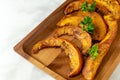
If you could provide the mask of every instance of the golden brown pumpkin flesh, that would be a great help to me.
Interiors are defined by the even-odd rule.
[[[117,28],[118,26],[117,21],[112,19],[111,16],[113,15],[108,15],[104,17],[106,22],[108,25],[109,30],[105,38],[99,43],[98,44],[98,55],[96,59],[94,59],[90,56],[88,57],[85,63],[85,65],[82,71],[82,73],[85,79],[88,80],[93,80],[96,74],[96,72],[100,65],[102,61],[102,60],[107,53],[111,45],[111,44],[113,41],[117,33]]]
[[[78,17],[79,16],[75,16],[67,15],[63,17],[57,24],[57,26],[61,27],[66,26],[79,26],[80,21],[84,20],[83,19]]]
[[[68,14],[74,11],[80,10],[83,2],[85,1],[81,0],[79,1],[74,1],[68,5],[67,6],[64,11],[64,14]]]
[[[64,26],[66,27],[62,27],[57,29],[56,30],[53,34],[54,34],[54,37],[59,37],[64,35],[68,35],[73,37],[79,40],[79,41],[82,45],[82,49],[80,46],[80,49],[83,55],[84,53],[84,55],[87,54],[88,51],[92,44],[92,39],[90,35],[85,31],[84,32],[81,28],[72,26]]]
[[[93,0],[95,1],[97,5],[102,6],[103,6],[110,11],[112,15],[113,15],[115,19],[119,19],[120,17],[120,6],[117,0]]]
[[[67,6],[64,11],[64,14],[68,14],[73,12],[76,11],[80,10],[82,5],[85,1],[85,0],[76,0],[78,1],[74,1],[67,5]],[[93,1],[91,0],[86,0],[89,4],[90,3]]]
[[[61,47],[69,58],[70,58],[70,66],[72,70],[71,71],[69,75],[70,77],[73,76],[77,75],[81,70],[83,63],[82,55],[81,54],[76,46],[68,41],[64,39],[58,38],[48,38],[48,39],[41,41],[35,44],[32,49],[32,53],[38,53],[39,50],[46,47]]]
[[[62,17],[64,18],[60,20],[57,24],[57,26],[61,27],[64,26],[81,26],[80,22],[84,19],[85,16],[90,16],[92,19],[93,24],[95,25],[95,29],[93,34],[92,37],[93,39],[98,41],[102,40],[105,36],[107,32],[107,27],[103,19],[99,14],[95,12],[90,12],[92,13],[79,11],[77,12],[75,12],[71,14],[64,17]]]
[[[120,0],[117,0],[119,4],[120,4]]]
[[[87,0],[88,3],[90,3],[94,1],[96,2],[96,6],[100,12],[101,13],[102,11],[103,14],[107,14],[112,13],[112,15],[113,15],[115,19],[119,19],[120,17],[120,4],[119,6],[120,3],[117,2],[120,2],[120,0]],[[65,14],[68,14],[75,11],[80,10],[81,10],[81,5],[84,4],[82,3],[86,1],[84,0],[77,0],[79,1],[74,1],[69,4],[64,11]]]

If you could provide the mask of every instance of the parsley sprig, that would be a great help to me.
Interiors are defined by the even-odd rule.
[[[93,45],[90,49],[88,53],[93,59],[97,59],[96,58],[98,55],[98,45],[96,44],[94,45]]]
[[[93,34],[95,28],[94,27],[94,23],[93,25],[91,17],[87,16],[86,16],[83,21],[82,20],[80,24],[82,25],[82,29],[85,31],[89,32],[89,33]]]
[[[82,9],[81,7],[82,11],[90,12],[95,11],[96,7],[96,4],[94,0],[89,6],[88,3],[85,1],[82,5]]]
[[[88,11],[88,6],[87,8],[88,3],[86,2],[85,1],[82,5],[82,9],[81,7],[82,11]]]

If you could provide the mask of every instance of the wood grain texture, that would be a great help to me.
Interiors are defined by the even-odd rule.
[[[52,33],[56,28],[57,27],[56,24],[64,15],[64,10],[67,4],[71,2],[73,0],[67,0],[56,10],[41,23],[31,32],[21,41],[14,47],[15,51],[29,61],[35,65],[39,68],[46,72],[50,75],[54,77],[57,80],[84,80],[84,79],[81,74],[81,72],[79,75],[72,78],[67,77],[67,75],[69,72],[69,67],[70,69],[69,63],[68,65],[69,60],[61,50],[57,48],[58,49],[53,49],[49,48],[48,52],[46,49],[42,50],[39,54],[34,54],[36,55],[31,54],[31,50],[34,44],[40,40],[42,40],[50,36]],[[120,62],[120,26],[119,26],[117,35],[110,48],[108,52],[109,54],[106,55],[98,70],[96,75],[95,80],[108,80],[113,71]]]

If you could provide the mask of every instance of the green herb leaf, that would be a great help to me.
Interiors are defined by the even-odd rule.
[[[96,1],[92,2],[90,6],[88,6],[88,11],[93,12],[91,11],[95,11],[96,7],[96,3],[95,2]]]
[[[92,21],[91,17],[87,16],[84,18],[84,22],[88,23],[92,23]]]
[[[86,2],[85,1],[82,5],[82,9],[81,7],[82,11],[88,11],[87,5],[89,4]]]
[[[88,52],[90,56],[94,59],[96,59],[96,58],[98,55],[98,45],[97,44],[93,45],[90,49],[89,52]]]
[[[88,32],[92,34],[93,34],[94,30],[94,23],[93,25],[91,17],[87,16],[86,16],[83,21],[81,21],[82,28],[83,30]]]
[[[81,24],[85,25],[91,23],[92,23],[92,21],[91,17],[87,16],[86,16],[82,22],[81,20]]]
[[[88,29],[86,31],[92,34],[93,34],[95,27],[94,29],[94,24],[91,23],[87,25],[89,26],[85,29]]]
[[[83,11],[90,12],[95,11],[96,7],[96,5],[95,1],[93,2],[88,6],[88,3],[85,1],[82,5],[81,10]]]

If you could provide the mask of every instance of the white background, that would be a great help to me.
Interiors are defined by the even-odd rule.
[[[23,58],[15,52],[14,53],[13,47],[20,41],[31,31],[42,21],[52,12],[62,3],[66,0],[0,0],[0,80],[54,80],[54,79],[45,73]]]
[[[0,0],[0,80],[56,80],[44,72],[36,67],[32,64],[23,58],[15,52],[14,53],[13,47],[20,41],[31,31],[41,22],[52,12],[62,3],[66,0]],[[120,71],[119,66],[118,68],[115,73],[114,73],[110,79],[111,80],[120,80],[119,73]]]

